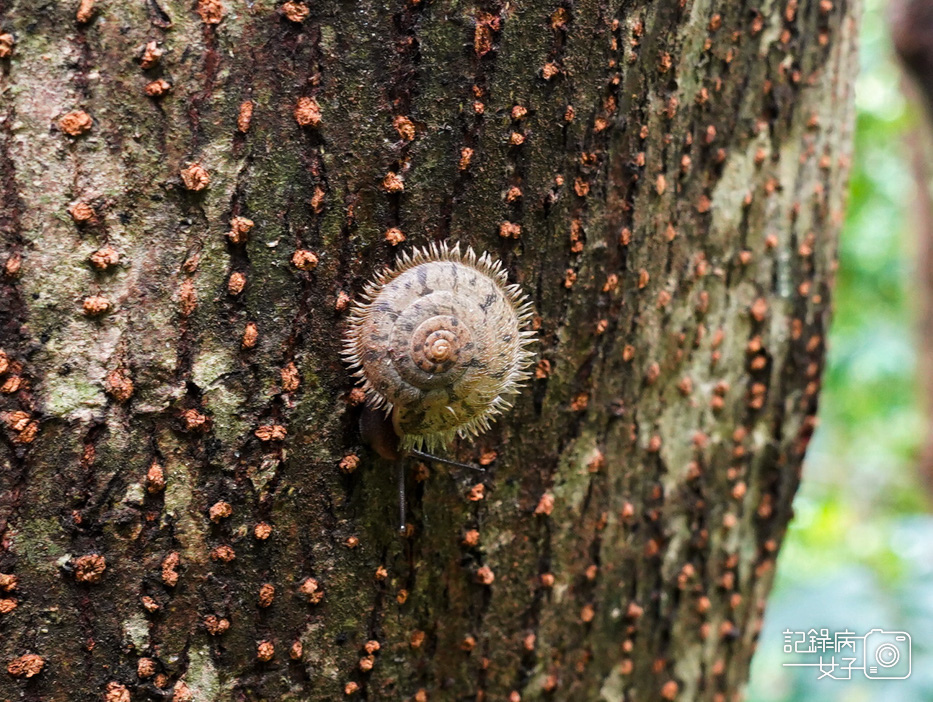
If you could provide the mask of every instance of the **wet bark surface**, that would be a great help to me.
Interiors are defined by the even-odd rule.
[[[816,410],[848,161],[857,9],[850,1],[765,3],[659,0],[540,2],[297,2],[186,0],[48,2],[1,0],[0,5],[0,308],[0,412],[0,699],[47,700],[378,700],[731,700],[745,681]],[[539,336],[536,376],[489,434],[449,447],[448,457],[486,464],[487,475],[409,463],[409,537],[397,536],[394,466],[360,444],[358,397],[339,355],[348,300],[401,251],[436,241],[459,242],[498,257],[533,299]]]

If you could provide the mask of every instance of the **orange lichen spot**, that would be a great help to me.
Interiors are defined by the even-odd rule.
[[[224,501],[219,501],[210,507],[209,512],[209,517],[212,522],[218,523],[223,519],[230,517],[233,513],[233,509],[231,505]]]
[[[335,309],[338,311],[343,311],[350,305],[351,299],[349,295],[344,291],[340,291],[337,296],[335,302]]]
[[[262,608],[267,608],[273,603],[275,595],[275,587],[270,583],[265,583],[260,588],[258,596],[258,605]]]
[[[388,193],[400,193],[404,191],[404,182],[400,175],[395,172],[388,172],[382,180],[382,188]]]
[[[41,672],[44,666],[44,659],[36,654],[26,654],[11,660],[7,667],[7,672],[14,677],[29,678],[33,677]]]
[[[549,492],[545,492],[539,499],[539,501],[534,511],[534,514],[539,515],[550,516],[554,508],[555,502],[555,498],[553,494]]]
[[[211,560],[224,562],[225,564],[235,560],[236,556],[234,549],[228,545],[221,545],[214,548],[210,553]]]
[[[197,11],[203,22],[209,25],[215,25],[220,23],[223,18],[224,12],[224,8],[221,0],[199,0],[198,3]]]
[[[371,655],[366,655],[368,656],[361,657],[358,663],[359,669],[364,672],[369,672],[373,669],[375,662],[375,657]]]
[[[16,278],[22,266],[23,258],[19,253],[13,253],[8,257],[3,266],[4,275],[8,278]]]
[[[15,38],[10,33],[0,33],[0,59],[2,59],[10,57],[15,43]]]
[[[344,546],[350,549],[354,549],[358,547],[360,543],[360,539],[356,536],[349,536],[344,542]]]
[[[520,188],[516,186],[511,186],[505,195],[505,200],[510,203],[514,203],[518,201],[522,196],[522,192]]]
[[[550,80],[559,74],[561,71],[560,67],[556,63],[548,62],[542,67],[541,72],[542,77],[546,80]]]
[[[144,596],[139,599],[144,609],[149,613],[153,613],[159,610],[160,606],[152,597],[148,596]]]
[[[302,658],[303,650],[303,645],[301,641],[297,640],[292,644],[289,653],[289,655],[292,660],[299,660]]]
[[[424,641],[426,636],[425,632],[420,630],[415,630],[411,635],[409,641],[410,647],[415,649],[420,648]]]
[[[521,233],[521,224],[505,221],[499,224],[499,233],[500,237],[505,238],[511,238],[516,239],[520,237]]]
[[[655,185],[655,189],[658,195],[662,195],[666,189],[666,180],[665,175],[661,174],[657,176]]]
[[[271,641],[264,640],[257,643],[257,652],[256,659],[262,662],[268,662],[273,658],[275,650],[274,645]]]
[[[300,97],[295,108],[295,120],[301,127],[318,127],[321,123],[321,107],[313,97]]]
[[[173,587],[177,584],[179,577],[177,569],[180,563],[180,555],[176,552],[170,552],[163,560],[161,564],[161,577],[164,584],[169,587]]]
[[[570,409],[575,412],[583,411],[587,408],[589,401],[589,395],[585,392],[581,392],[574,396],[570,404]]]
[[[110,372],[106,379],[106,384],[107,392],[120,403],[126,402],[132,396],[134,389],[134,385],[127,370],[123,368],[118,368]]]
[[[384,581],[388,576],[388,571],[384,566],[380,565],[376,570],[374,574],[374,578],[378,581]]]
[[[493,450],[485,450],[480,453],[478,461],[480,465],[487,466],[494,462],[497,459],[498,455],[497,451]]]
[[[213,636],[221,635],[229,629],[230,623],[226,618],[221,618],[214,615],[208,615],[204,618],[203,622],[208,633]]]
[[[571,18],[569,12],[565,7],[560,7],[551,14],[550,21],[551,28],[555,30],[561,30],[565,28]]]
[[[483,102],[477,100],[473,102],[473,109],[475,114],[480,115],[484,114],[485,107]]]
[[[304,3],[293,0],[289,0],[281,6],[282,14],[290,21],[296,23],[301,23],[309,16],[310,12],[309,8]]]
[[[594,607],[590,604],[586,604],[581,610],[580,614],[580,618],[582,622],[587,623],[592,622],[595,616],[595,611]]]
[[[513,120],[518,121],[523,119],[527,115],[528,111],[524,106],[518,105],[514,105],[511,111],[511,116]]]
[[[661,698],[665,700],[675,700],[679,690],[679,684],[675,681],[672,680],[665,683],[662,687],[660,691]]]
[[[324,596],[324,592],[318,580],[312,577],[307,577],[302,583],[299,588],[299,592],[306,597],[309,603],[313,604],[317,604],[321,602]]]
[[[7,592],[11,592],[17,588],[18,579],[16,575],[4,573],[0,573],[0,591]]]
[[[752,305],[750,309],[750,314],[756,322],[763,322],[768,312],[768,301],[764,298],[758,298]]]
[[[206,169],[199,163],[195,162],[190,164],[179,172],[185,188],[190,191],[197,192],[206,189],[210,183],[210,176]]]
[[[163,78],[159,78],[147,84],[145,88],[145,92],[147,96],[155,98],[163,96],[172,90],[172,86],[168,81]]]
[[[297,268],[304,271],[309,271],[313,270],[317,267],[319,260],[318,256],[310,250],[300,249],[294,252],[291,259],[293,265]]]
[[[313,194],[310,200],[310,204],[313,210],[316,214],[320,214],[323,211],[326,194],[323,188],[316,186]]]
[[[489,587],[495,580],[495,575],[492,569],[488,566],[484,565],[477,570],[475,574],[475,579],[478,583]]]
[[[122,684],[116,681],[112,681],[107,684],[104,696],[104,702],[131,702],[131,698],[129,690]]]
[[[75,578],[78,582],[94,584],[100,581],[106,568],[106,561],[104,556],[97,554],[91,554],[79,557],[72,563]]]
[[[281,369],[280,374],[283,392],[294,392],[300,386],[300,376],[296,365],[292,362]]]
[[[517,131],[513,131],[510,135],[509,141],[510,145],[514,146],[518,146],[523,144],[525,140],[525,135]]]
[[[415,125],[409,118],[399,115],[394,118],[393,125],[400,137],[406,141],[411,141],[415,138],[416,132]]]
[[[7,614],[13,611],[17,608],[18,604],[15,599],[0,599],[0,614]]]
[[[171,702],[193,702],[194,698],[194,693],[192,692],[184,681],[180,680],[175,683],[171,700]],[[158,687],[165,687],[168,683],[167,677],[161,685],[158,684],[159,676],[157,676],[156,683]]]
[[[263,425],[255,430],[254,434],[259,440],[264,442],[275,441],[281,441],[285,439],[287,434],[287,431],[285,427],[280,425]]]
[[[573,269],[569,268],[565,270],[565,277],[563,283],[564,287],[568,289],[573,286],[577,279],[577,273]]]
[[[108,245],[96,251],[89,256],[89,261],[94,268],[103,271],[115,266],[119,263],[119,253],[112,247]]]
[[[246,349],[254,348],[258,339],[258,329],[256,324],[250,321],[245,327],[241,343],[242,347]]]
[[[467,494],[467,499],[474,502],[480,501],[485,498],[485,487],[482,483],[478,483],[471,487]]]
[[[355,471],[359,465],[361,459],[355,454],[350,454],[342,458],[339,464],[340,470],[345,473],[351,473]]]
[[[606,462],[604,453],[596,448],[587,462],[587,469],[589,473],[597,473],[604,467]]]
[[[360,687],[356,682],[351,681],[345,684],[344,691],[345,695],[350,696],[354,694],[359,691]]]
[[[80,24],[86,24],[93,18],[95,0],[80,0],[78,8],[76,12],[76,21]]]
[[[234,244],[240,244],[246,242],[250,231],[253,227],[255,222],[245,217],[237,216],[230,219],[230,225],[231,229],[227,233],[228,239]]]
[[[478,545],[480,540],[480,532],[474,528],[470,530],[466,531],[461,541],[461,544],[467,547],[472,548]]]
[[[366,401],[366,392],[361,388],[355,387],[348,393],[347,400],[348,404],[352,406],[357,406]]]
[[[650,280],[650,275],[646,269],[642,269],[639,271],[638,286],[639,289],[644,289],[648,284]]]
[[[474,152],[473,148],[466,147],[461,148],[461,153],[459,162],[458,167],[460,171],[464,171],[468,169]]]
[[[586,197],[588,194],[590,189],[590,185],[583,177],[577,177],[574,182],[574,190],[576,194],[580,197]]]
[[[68,213],[76,224],[93,224],[97,222],[97,214],[93,207],[87,203],[82,201],[78,201],[71,204],[68,208]]]
[[[501,21],[499,16],[483,12],[479,12],[476,17],[476,22],[474,34],[474,50],[478,56],[483,56],[493,49],[494,35],[501,28]]]
[[[254,105],[253,101],[249,100],[245,100],[241,104],[239,108],[237,120],[237,130],[240,132],[245,134],[249,129],[253,115]]]
[[[12,394],[18,391],[22,387],[23,383],[22,377],[18,375],[10,375],[4,382],[2,386],[0,386],[0,391],[4,394]]]
[[[210,427],[210,419],[204,414],[193,408],[190,408],[182,412],[181,417],[185,430],[190,431],[207,431]]]
[[[267,540],[271,536],[272,530],[272,526],[265,522],[261,522],[255,525],[253,533],[255,538],[261,541]]]
[[[87,112],[76,110],[65,114],[60,118],[58,123],[59,127],[65,134],[75,137],[79,136],[90,130],[93,124],[93,120]]]
[[[403,605],[407,600],[409,594],[406,589],[400,589],[397,593],[396,597],[396,601],[397,601],[399,605]]]
[[[364,649],[369,656],[377,652],[381,649],[381,644],[376,640],[368,640],[364,645]]]
[[[391,227],[385,233],[385,240],[394,247],[406,240],[404,233],[398,227]]]
[[[140,66],[144,69],[149,69],[158,64],[164,52],[159,46],[157,42],[153,40],[148,42],[145,46],[140,61]]]
[[[111,309],[111,303],[106,297],[96,295],[87,297],[83,300],[82,307],[85,315],[90,316],[99,316],[104,314]]]
[[[161,465],[154,461],[148,469],[146,479],[147,489],[150,494],[155,494],[162,491],[166,485],[164,471]]]
[[[154,659],[145,657],[141,657],[137,663],[137,674],[139,678],[146,679],[154,675],[156,671],[156,663]]]
[[[551,362],[547,359],[540,359],[537,365],[536,364],[535,375],[536,379],[545,379],[550,375],[552,368]]]
[[[228,282],[228,293],[232,296],[236,296],[243,292],[247,281],[245,274],[239,271],[235,271],[230,276]]]

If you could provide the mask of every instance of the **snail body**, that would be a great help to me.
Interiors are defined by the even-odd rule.
[[[352,307],[342,355],[361,382],[370,408],[384,411],[397,438],[397,446],[383,436],[379,440],[389,458],[423,448],[432,451],[449,443],[455,436],[472,437],[488,429],[494,417],[511,406],[511,401],[529,375],[533,354],[527,347],[534,341],[534,332],[526,329],[533,313],[530,303],[518,285],[510,285],[501,264],[485,254],[478,256],[470,247],[462,254],[458,245],[435,244],[402,256],[398,265],[377,275]]]

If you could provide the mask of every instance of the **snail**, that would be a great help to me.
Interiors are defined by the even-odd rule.
[[[463,467],[473,467],[426,453],[445,447],[456,437],[474,437],[487,430],[496,416],[511,407],[511,401],[531,374],[533,331],[527,329],[532,316],[532,305],[519,286],[508,284],[505,269],[487,254],[477,255],[470,247],[462,254],[459,246],[440,243],[402,255],[397,265],[378,274],[352,305],[342,355],[365,392],[367,407],[360,418],[361,436],[382,457],[399,461],[400,509],[404,520],[404,477],[400,459],[412,455]]]

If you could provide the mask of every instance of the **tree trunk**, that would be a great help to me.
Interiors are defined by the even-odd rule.
[[[857,6],[850,0],[766,3],[648,0],[460,4],[443,0],[350,3],[248,0],[0,0],[0,174],[3,242],[2,401],[4,442],[0,483],[0,699],[46,700],[446,700],[728,700],[743,687],[816,410],[850,143]],[[487,474],[409,463],[409,537],[397,535],[394,465],[360,444],[358,394],[339,355],[348,299],[402,251],[434,241],[460,242],[499,257],[533,299],[539,331],[537,375],[491,432],[449,448],[448,457],[487,464]]]
[[[927,420],[926,434],[918,461],[918,472],[928,495],[933,497],[933,193],[930,188],[933,177],[929,159],[933,156],[933,43],[933,6],[925,0],[898,0],[891,4],[891,28],[893,44],[905,73],[903,91],[911,100],[921,118],[912,127],[905,140],[915,188],[911,212],[915,234],[913,247],[916,252],[915,278],[918,310],[917,337],[918,364],[917,375],[921,385],[921,401]]]

